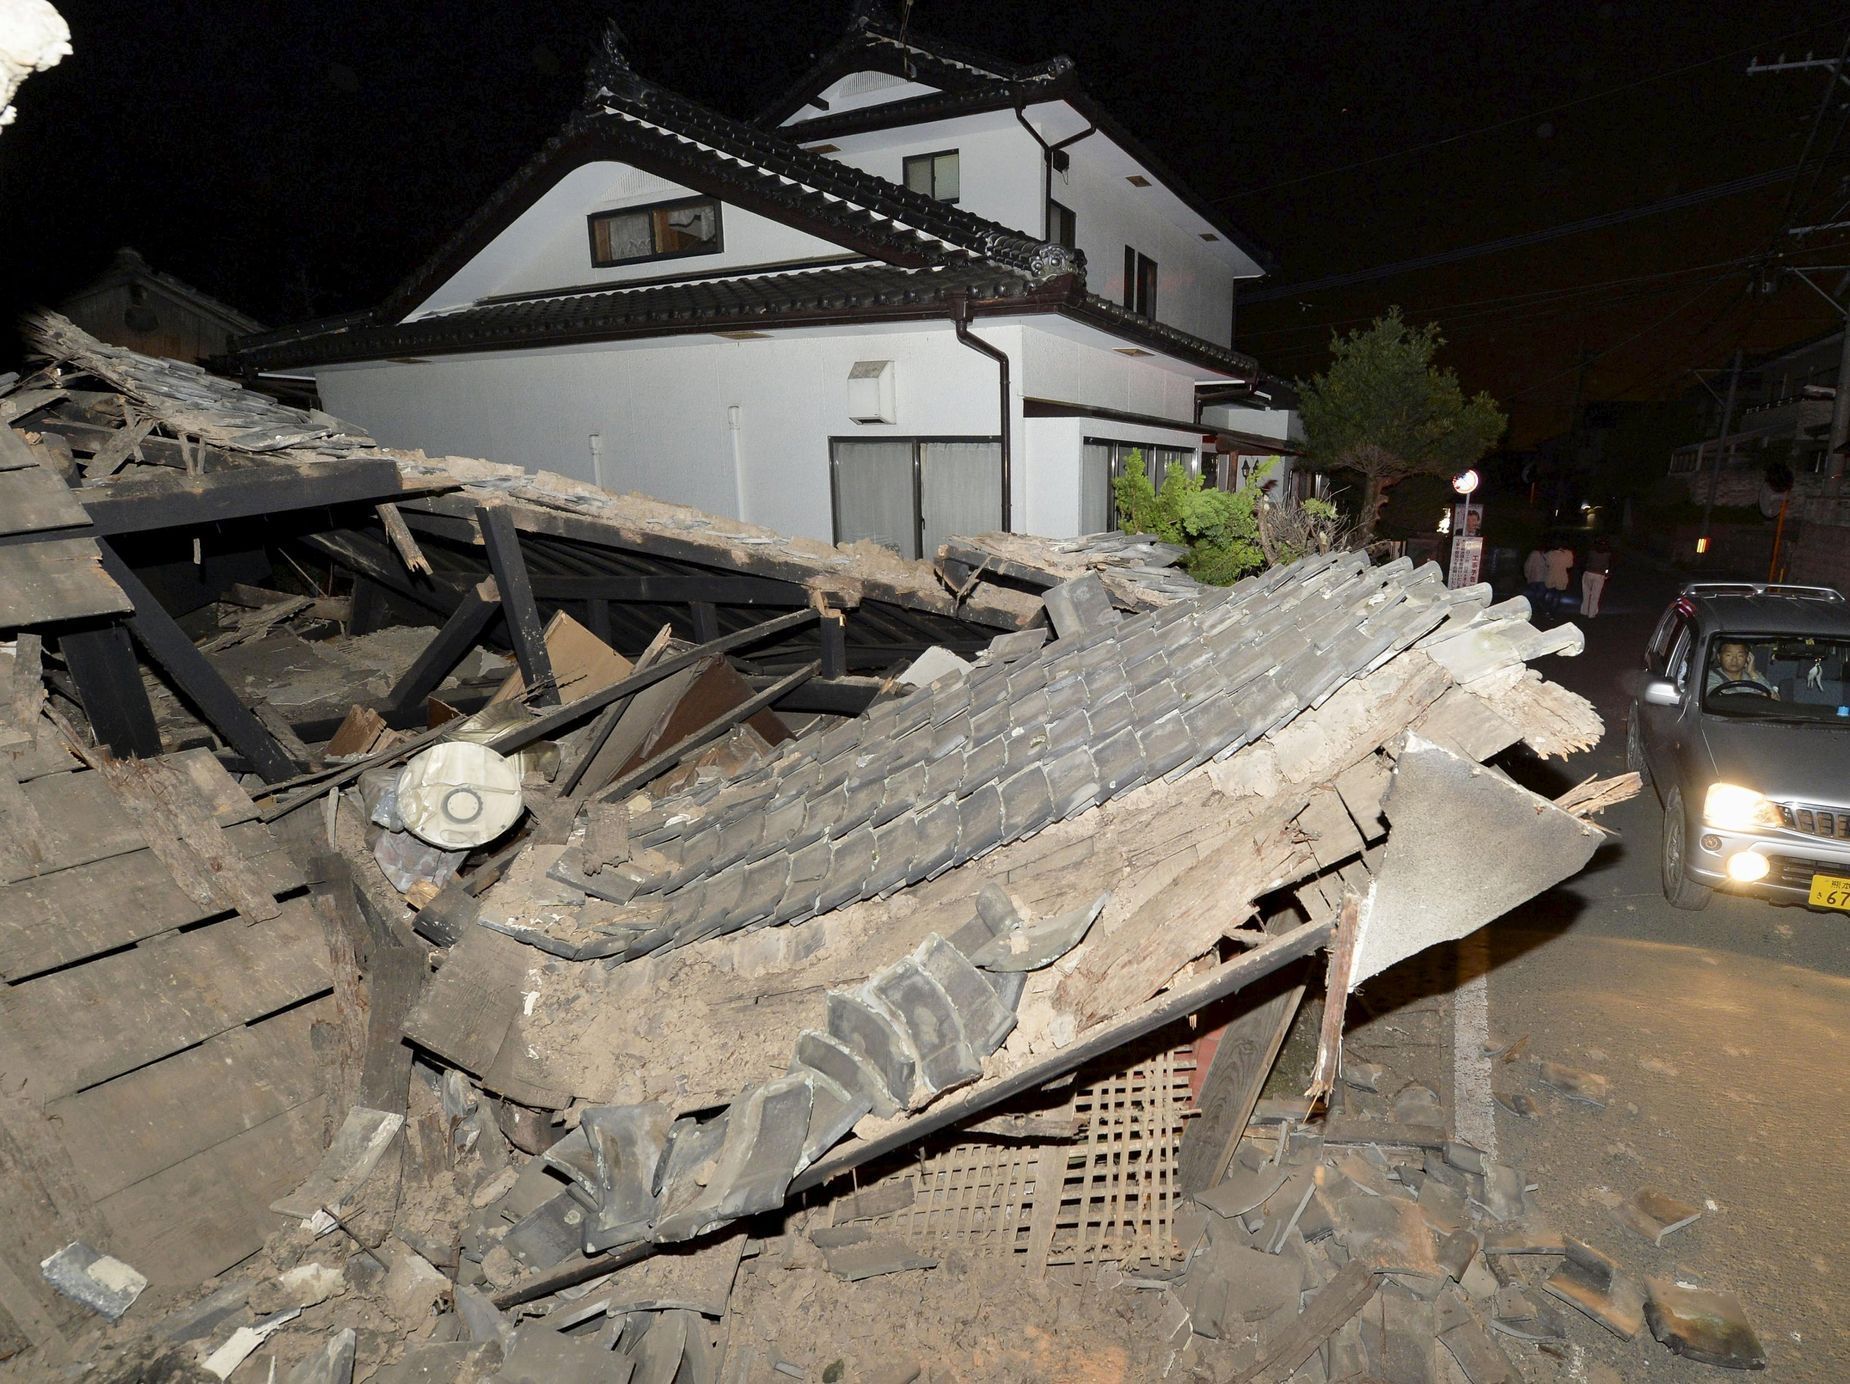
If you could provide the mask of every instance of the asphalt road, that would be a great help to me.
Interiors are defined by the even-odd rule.
[[[1487,950],[1486,1023],[1493,1045],[1529,1037],[1513,1061],[1487,1064],[1495,1089],[1528,1091],[1540,1108],[1527,1120],[1492,1107],[1500,1157],[1527,1170],[1537,1204],[1558,1228],[1611,1254],[1634,1275],[1666,1274],[1737,1293],[1760,1334],[1774,1379],[1850,1381],[1850,1230],[1845,1217],[1850,1165],[1850,918],[1722,895],[1700,914],[1670,909],[1658,888],[1659,804],[1649,788],[1600,819],[1622,834],[1578,877],[1495,924],[1460,950],[1466,975]],[[1542,659],[1540,671],[1595,701],[1609,729],[1598,747],[1550,770],[1560,784],[1623,771],[1626,688],[1654,622],[1676,590],[1670,575],[1621,560],[1582,657]],[[1570,1324],[1568,1377],[1595,1379],[1600,1365],[1626,1380],[1671,1381],[1730,1376],[1670,1354],[1645,1332],[1627,1344],[1578,1316]],[[1611,1205],[1649,1187],[1707,1208],[1699,1221],[1655,1247],[1618,1223]],[[1607,1077],[1611,1094],[1603,1111],[1565,1100],[1536,1084],[1539,1059],[1556,1060]],[[1455,1092],[1461,1131],[1482,1091],[1461,1065]],[[1460,1032],[1469,1006],[1459,999]]]

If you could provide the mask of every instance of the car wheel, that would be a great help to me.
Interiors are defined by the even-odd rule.
[[[1672,788],[1664,803],[1662,849],[1660,857],[1663,892],[1668,902],[1678,909],[1694,911],[1707,908],[1713,892],[1706,886],[1687,877],[1687,822],[1684,813],[1680,789]]]
[[[1626,745],[1626,765],[1628,770],[1639,774],[1642,783],[1648,785],[1653,782],[1643,740],[1642,723],[1638,708],[1635,703],[1629,712]]]

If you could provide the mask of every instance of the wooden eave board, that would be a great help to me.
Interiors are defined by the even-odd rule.
[[[100,1201],[97,1208],[110,1234],[104,1249],[134,1265],[156,1286],[188,1288],[253,1254],[285,1220],[268,1210],[269,1202],[297,1187],[315,1166],[324,1148],[329,1099],[325,1095],[301,1104]]]
[[[200,904],[185,893],[151,849],[143,849],[0,887],[0,977],[29,976],[147,939],[225,911],[216,904]],[[257,877],[271,894],[285,894],[305,884],[301,869],[261,822],[251,821],[234,826],[225,833],[226,844],[253,866]]]
[[[50,1104],[44,1113],[58,1131],[74,1171],[98,1201],[242,1134],[323,1094],[329,1077],[325,1067],[316,1061],[309,1028],[317,1021],[331,1022],[335,1001],[330,995],[253,1025],[231,1029],[194,1048]]]
[[[88,539],[74,538],[0,546],[0,629],[20,628],[130,612],[133,604],[102,568],[96,544]]]
[[[330,968],[326,937],[306,898],[287,902],[278,918],[251,926],[236,917],[185,932],[163,936],[124,951],[17,985],[0,994],[0,1018],[10,1028],[26,1059],[26,1092],[42,1103],[102,1082],[328,989]]]
[[[0,471],[0,531],[10,534],[32,533],[85,526],[90,519],[68,485],[53,472],[41,465]]]

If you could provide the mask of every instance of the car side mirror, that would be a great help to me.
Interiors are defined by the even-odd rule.
[[[1680,701],[1680,693],[1675,683],[1666,679],[1652,679],[1646,683],[1643,692],[1643,699],[1646,704],[1667,707],[1675,707]]]

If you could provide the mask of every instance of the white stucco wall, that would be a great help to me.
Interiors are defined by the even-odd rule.
[[[722,250],[718,253],[642,262],[602,269],[592,267],[587,218],[592,213],[646,205],[697,195],[694,190],[613,161],[581,165],[561,179],[422,305],[414,316],[471,303],[498,294],[626,282],[811,259],[827,260],[850,253],[841,246],[730,205],[721,205]]]
[[[317,375],[325,408],[363,427],[387,445],[472,456],[563,473],[619,491],[634,490],[807,537],[833,539],[828,442],[833,437],[994,436],[998,414],[996,365],[956,341],[948,323],[846,333],[817,329],[746,342],[693,338],[323,368]],[[1079,532],[1079,437],[1151,438],[1152,430],[1083,420],[1021,418],[1023,392],[1180,420],[1192,416],[1189,377],[1045,330],[1030,321],[975,325],[974,333],[1010,355],[1014,527],[1061,538]],[[898,419],[892,424],[855,425],[846,413],[846,380],[856,360],[894,360]],[[593,467],[591,434],[601,437],[601,467]],[[739,470],[735,474],[732,411],[736,405]],[[1192,446],[1186,430],[1162,440]]]
[[[1115,302],[1123,302],[1125,245],[1131,246],[1158,263],[1157,320],[1218,344],[1231,346],[1234,269],[1227,261],[1227,247],[1202,240],[1198,229],[1186,229],[1154,212],[1158,189],[1134,189],[1121,174],[1118,157],[1105,166],[1104,147],[1096,136],[1071,146],[1069,170],[1053,175],[1051,198],[1074,211],[1077,246],[1086,256],[1088,289]]]
[[[908,156],[956,149],[959,154],[960,192],[959,208],[1038,238],[1043,234],[1040,151],[1037,144],[1007,111],[843,137],[833,158],[903,186],[903,161]]]

